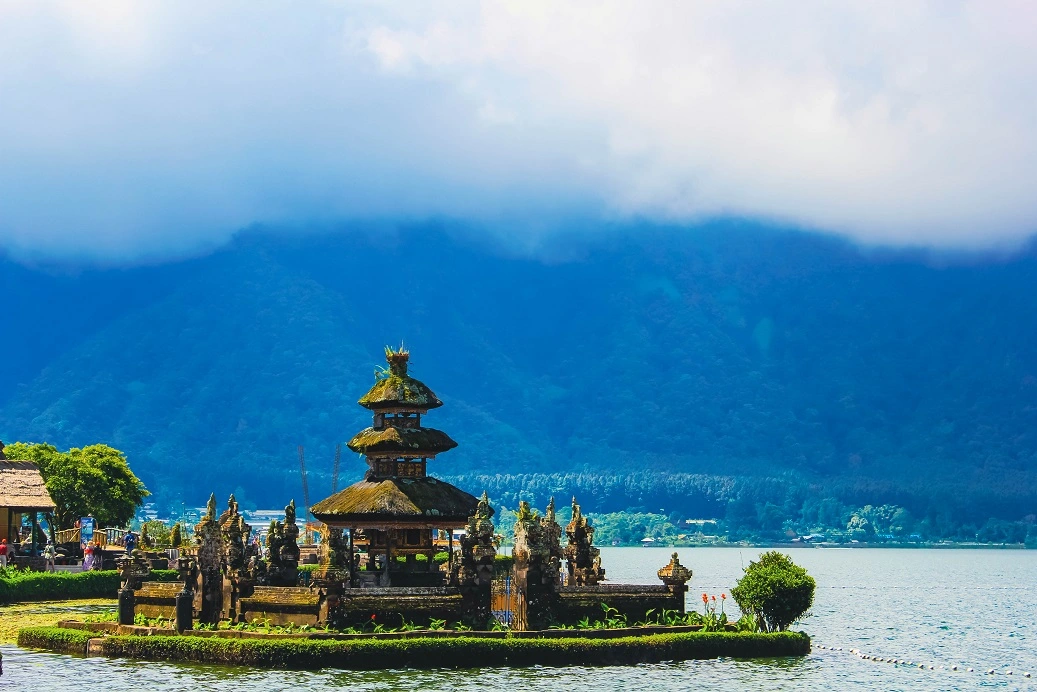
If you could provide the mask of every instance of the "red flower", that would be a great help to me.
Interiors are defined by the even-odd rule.
[[[716,601],[716,597],[715,595],[711,597],[711,600],[715,602]]]
[[[721,599],[724,600],[726,600],[726,594],[721,593]]]
[[[702,599],[704,603],[708,602],[708,597],[706,593],[703,593],[702,595]]]
[[[376,615],[374,614],[371,615],[371,620],[375,620],[376,619]]]

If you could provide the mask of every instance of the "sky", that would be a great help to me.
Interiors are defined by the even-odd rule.
[[[175,1],[41,2],[0,0],[0,249],[16,254],[131,259],[218,245],[249,225],[303,229],[358,220],[457,219],[508,234],[545,233],[579,219],[585,227],[643,220],[694,227],[713,218],[736,218],[838,234],[868,244],[963,249],[1013,246],[1037,230],[1037,41],[1037,5],[1026,2],[653,2],[446,2],[442,3]]]

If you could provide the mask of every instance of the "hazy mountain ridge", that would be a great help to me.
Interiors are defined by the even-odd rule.
[[[877,494],[973,501],[1017,519],[1037,498],[1037,348],[1032,332],[1037,315],[1035,258],[933,268],[904,255],[869,257],[838,241],[805,235],[717,229],[697,235],[653,230],[575,245],[553,261],[505,253],[425,227],[376,238],[360,234],[286,239],[250,234],[214,255],[165,266],[71,277],[45,274],[4,263],[12,311],[20,320],[17,338],[0,342],[4,377],[21,384],[0,393],[0,438],[50,441],[63,447],[105,440],[125,450],[148,486],[168,498],[182,493],[192,503],[212,489],[240,488],[263,504],[300,494],[294,445],[306,445],[314,499],[329,490],[332,448],[369,422],[355,402],[371,383],[382,345],[404,338],[413,350],[413,371],[447,402],[427,419],[462,443],[432,466],[438,475],[551,472],[615,473],[633,470],[732,476],[786,476],[849,493],[871,486]],[[361,463],[345,452],[341,485],[361,474]],[[83,287],[100,283],[104,308],[83,301]],[[53,342],[34,355],[26,346],[40,330]],[[85,318],[68,303],[89,306],[98,319]]]

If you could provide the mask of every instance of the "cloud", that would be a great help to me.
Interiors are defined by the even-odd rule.
[[[515,229],[578,216],[614,221],[632,217],[691,223],[718,216],[748,217],[836,232],[869,243],[980,247],[1016,242],[1034,233],[1037,207],[1030,183],[1037,177],[1037,91],[1037,50],[1030,37],[1037,10],[1029,3],[505,3],[403,4],[316,2],[305,6],[241,2],[195,4],[167,2],[45,3],[0,3],[0,246],[24,252],[121,257],[185,250],[221,240],[250,223],[301,227],[358,218],[453,217]]]

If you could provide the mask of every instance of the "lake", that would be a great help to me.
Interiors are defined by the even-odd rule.
[[[1037,689],[1037,551],[1005,550],[863,549],[800,549],[786,551],[816,579],[818,586],[812,615],[798,626],[813,636],[814,652],[806,658],[751,661],[719,660],[607,668],[557,668],[355,672],[341,671],[296,672],[135,662],[34,653],[4,645],[4,676],[0,678],[0,689],[35,690],[67,689],[85,684],[109,692],[146,689],[222,690],[443,690],[572,690],[666,690],[670,689],[725,690],[755,689],[804,691],[841,689],[882,690]],[[688,608],[701,607],[701,593],[728,594],[746,564],[762,549],[679,548],[682,563],[694,569]],[[654,572],[669,561],[670,548],[602,548],[602,556],[608,579],[618,582],[658,583]],[[875,656],[913,661],[913,666],[863,660],[848,652],[852,647]],[[977,672],[951,671],[954,664]]]

